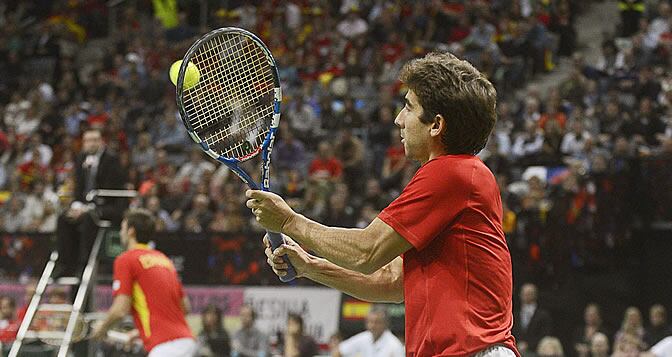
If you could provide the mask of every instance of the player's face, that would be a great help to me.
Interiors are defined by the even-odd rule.
[[[394,123],[400,128],[400,132],[405,151],[406,156],[412,159],[417,160],[424,164],[429,159],[430,151],[430,131],[432,123],[425,124],[419,119],[423,114],[423,109],[419,103],[417,97],[410,89],[405,97],[405,106],[397,116]]]

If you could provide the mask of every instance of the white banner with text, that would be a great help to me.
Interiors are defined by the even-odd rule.
[[[339,291],[325,288],[295,287],[247,287],[244,291],[244,302],[252,305],[257,313],[257,327],[270,336],[280,331],[285,332],[288,312],[300,315],[304,322],[304,333],[315,338],[318,343],[328,343],[329,337],[338,330],[340,311],[341,295]]]

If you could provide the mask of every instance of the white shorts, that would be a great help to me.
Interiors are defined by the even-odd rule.
[[[504,346],[500,345],[493,345],[473,355],[473,357],[516,357],[515,353],[510,349]]]
[[[148,357],[192,357],[196,355],[198,348],[198,346],[195,340],[191,338],[181,338],[169,341],[157,345],[152,349],[148,355]]]

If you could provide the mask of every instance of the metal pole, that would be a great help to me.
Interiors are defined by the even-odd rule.
[[[97,236],[93,246],[85,269],[83,274],[81,283],[77,292],[73,306],[73,310],[71,314],[65,331],[65,335],[58,352],[58,357],[67,357],[68,350],[72,341],[72,336],[75,330],[80,313],[89,289],[89,284],[93,276],[97,266],[97,256],[106,231],[106,227],[99,228]]]
[[[22,345],[25,336],[38,307],[41,297],[45,290],[58,258],[58,252],[54,251],[50,254],[50,259],[47,263],[40,279],[38,283],[34,294],[32,297],[21,324],[14,342],[9,353],[8,357],[17,357]]]

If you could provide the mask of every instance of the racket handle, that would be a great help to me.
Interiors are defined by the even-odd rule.
[[[288,268],[287,269],[287,274],[281,277],[279,277],[282,282],[288,282],[294,280],[296,277],[296,271],[292,264],[291,264],[287,255],[282,256],[283,261],[287,264]],[[280,233],[272,232],[267,232],[272,249],[274,250],[281,246],[284,242],[284,241]]]

